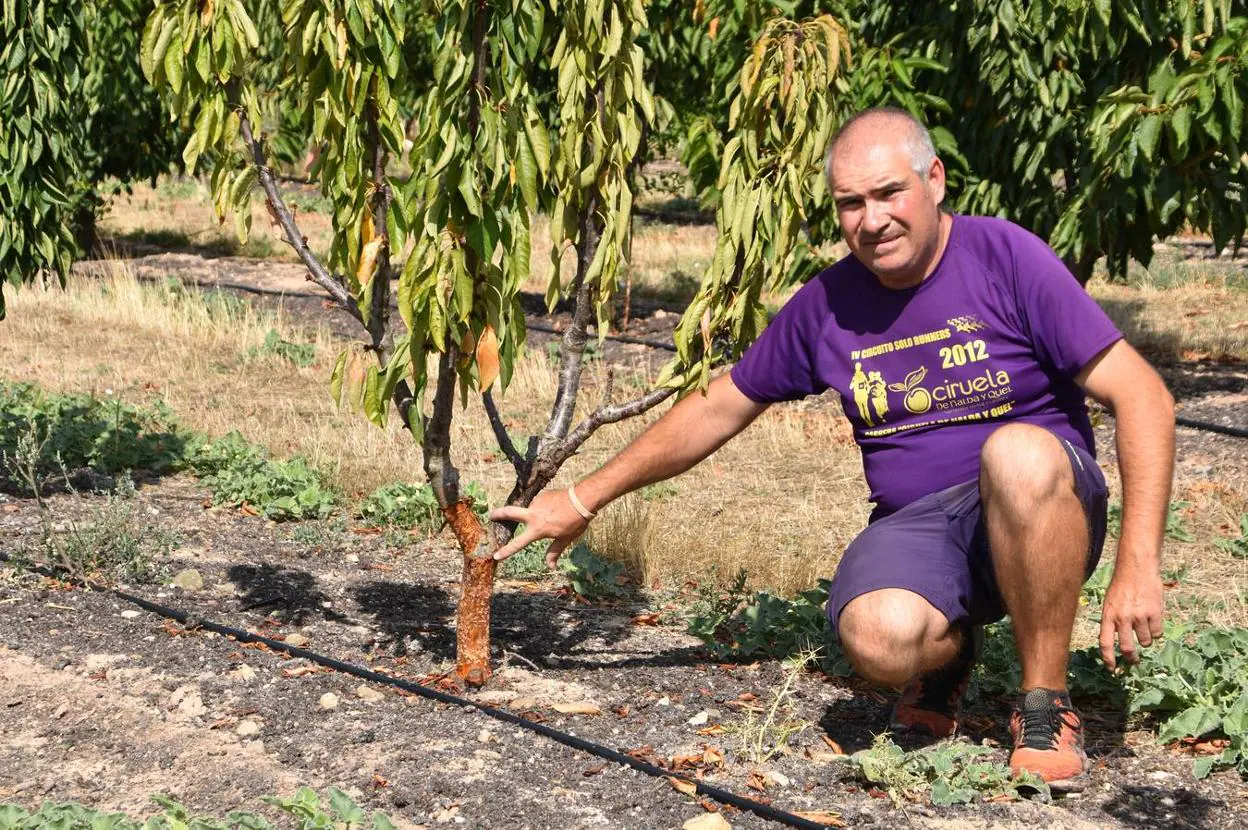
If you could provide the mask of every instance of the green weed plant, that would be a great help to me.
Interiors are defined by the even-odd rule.
[[[35,460],[35,476],[41,480],[87,468],[108,475],[139,468],[160,474],[183,467],[186,446],[191,439],[190,432],[178,426],[171,410],[161,402],[147,407],[126,403],[118,396],[97,397],[83,394],[50,394],[29,383],[0,383],[0,456],[9,457],[16,455],[21,437],[36,434],[40,437],[39,457]],[[29,484],[6,477],[4,485],[28,492]]]
[[[1236,538],[1215,538],[1215,544],[1220,548],[1226,551],[1236,558],[1243,559],[1248,559],[1248,513],[1242,513],[1239,520],[1240,535]]]
[[[579,596],[591,601],[611,601],[625,599],[628,594],[624,569],[621,563],[605,559],[597,555],[585,543],[579,543],[559,560],[559,569],[566,577],[572,590]]]
[[[195,815],[179,802],[162,795],[153,795],[152,800],[162,808],[162,812],[145,820],[136,819],[124,813],[97,810],[75,802],[56,804],[46,800],[35,812],[13,804],[0,805],[0,830],[277,830],[282,827],[297,830],[346,830],[370,827],[374,830],[394,830],[395,824],[381,812],[368,813],[344,792],[334,787],[328,788],[325,803],[314,790],[302,786],[291,798],[265,797],[264,801],[276,807],[288,821],[275,825],[266,818],[251,812],[233,811],[221,817]]]
[[[1140,663],[1127,674],[1125,681],[1129,694],[1128,712],[1150,714],[1158,720],[1158,742],[1167,743],[1186,738],[1197,739],[1223,736],[1229,741],[1221,753],[1197,757],[1192,765],[1195,777],[1203,778],[1216,769],[1236,768],[1242,776],[1248,776],[1248,627],[1212,628],[1196,622],[1167,626],[1162,646],[1142,650]]]
[[[1031,774],[1013,777],[1008,766],[989,759],[993,749],[961,741],[943,742],[934,746],[908,751],[897,746],[886,732],[876,737],[871,747],[850,755],[847,762],[858,777],[883,789],[898,808],[906,801],[921,801],[926,794],[933,805],[946,806],[969,803],[979,800],[1019,799],[1025,791],[1039,792],[1046,800],[1050,791],[1039,777]]]
[[[1184,542],[1194,542],[1196,538],[1187,525],[1184,515],[1186,511],[1192,507],[1192,502],[1180,500],[1168,503],[1165,530],[1165,538],[1170,540]],[[1107,527],[1109,535],[1118,538],[1121,534],[1121,528],[1122,506],[1120,502],[1116,502],[1108,506]]]
[[[253,358],[275,357],[301,368],[310,367],[315,362],[316,354],[315,344],[305,343],[299,343],[284,339],[276,329],[270,328],[266,335],[264,342],[260,346],[251,348],[247,353],[248,357]]]
[[[362,520],[373,526],[421,529],[430,534],[436,533],[443,526],[444,518],[431,486],[397,482],[377,488],[360,503],[359,514]],[[463,488],[463,493],[471,502],[474,511],[483,520],[488,510],[488,503],[483,484],[470,480]]]
[[[701,640],[717,660],[748,660],[760,657],[790,658],[815,649],[822,655],[823,670],[838,676],[848,676],[852,671],[831,631],[825,612],[830,580],[820,579],[815,588],[800,593],[792,598],[780,597],[764,591],[750,593],[746,588],[747,574],[742,568],[728,588],[722,592],[709,587],[699,589],[699,596],[687,612],[686,619],[689,633]]]
[[[326,518],[335,507],[337,499],[318,472],[301,455],[282,460],[271,459],[263,449],[248,442],[238,432],[232,432],[217,440],[201,445],[190,455],[189,464],[212,494],[214,504],[236,507],[248,505],[267,518],[276,521],[289,521]]]

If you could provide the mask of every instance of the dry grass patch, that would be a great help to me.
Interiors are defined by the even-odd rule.
[[[164,399],[187,425],[216,436],[235,429],[279,455],[304,454],[350,497],[358,497],[387,482],[424,480],[419,448],[393,421],[382,431],[355,413],[338,409],[329,398],[327,381],[338,346],[322,331],[310,331],[240,302],[208,300],[201,294],[141,283],[119,262],[102,278],[75,277],[66,291],[29,289],[13,294],[9,318],[0,328],[0,354],[9,380],[36,382],[51,390],[116,394],[134,403]],[[665,490],[633,495],[608,508],[594,528],[594,544],[626,561],[645,582],[706,578],[713,568],[726,581],[742,566],[750,572],[752,585],[785,591],[809,588],[817,577],[830,574],[843,546],[865,522],[866,502],[857,453],[837,408],[775,407],[735,441]],[[513,482],[510,467],[501,458],[480,404],[471,400],[456,422],[452,449],[465,479],[483,481],[492,503],[501,502]],[[542,350],[533,350],[518,365],[514,381],[500,405],[510,431],[518,438],[542,427],[555,393],[554,368]],[[566,467],[556,487],[590,471],[661,414],[663,406],[646,417],[602,429]],[[280,358],[253,354],[273,327],[286,339],[315,345],[314,364],[302,369]],[[583,408],[596,406],[604,386],[604,368],[592,367],[586,380]],[[618,395],[639,392],[649,379],[634,375],[616,377]]]
[[[1154,358],[1179,359],[1248,360],[1248,273],[1231,263],[1184,261],[1160,254],[1149,272],[1135,270],[1131,284],[1113,284],[1098,279],[1089,284],[1089,291],[1132,344]]]
[[[120,193],[110,201],[107,213],[100,224],[101,234],[107,238],[145,242],[167,248],[189,248],[219,255],[238,255],[295,262],[297,258],[270,217],[262,199],[257,194],[252,201],[252,229],[248,242],[239,243],[231,216],[222,225],[215,216],[209,186],[198,179],[183,177],[163,177],[155,187],[142,183],[134,185],[132,194]],[[283,187],[284,192],[313,251],[328,252],[332,239],[329,209],[310,189]]]

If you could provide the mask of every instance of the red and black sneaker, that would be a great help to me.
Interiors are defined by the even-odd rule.
[[[1088,784],[1088,762],[1084,749],[1082,718],[1074,708],[1067,692],[1035,688],[1018,697],[1010,718],[1010,729],[1013,740],[1013,750],[1010,757],[1011,771],[1016,775],[1027,771],[1040,777],[1055,792],[1079,792]]]
[[[957,730],[962,701],[983,644],[983,626],[974,626],[964,635],[962,646],[957,656],[948,664],[913,681],[905,687],[901,697],[895,705],[890,718],[890,728],[894,733],[903,734],[923,733],[938,739],[952,737]]]

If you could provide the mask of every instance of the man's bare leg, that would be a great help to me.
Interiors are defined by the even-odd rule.
[[[963,631],[951,626],[945,616],[920,595],[909,590],[890,588],[862,594],[845,605],[838,622],[839,637],[847,656],[858,675],[881,685],[900,688],[916,678],[952,661],[962,646]]]
[[[1074,473],[1060,440],[1044,429],[1015,423],[995,431],[981,452],[980,491],[997,584],[1012,619],[1023,671],[1022,694],[1011,713],[1010,729],[1014,742],[1009,764],[1016,775],[1025,772],[1040,776],[1056,791],[1077,791],[1087,784],[1087,760],[1083,745],[1083,724],[1066,691],[1066,675],[1070,641],[1087,560],[1089,542],[1087,519],[1075,489]]]
[[[1014,628],[1022,669],[1022,690],[1041,688],[1065,691],[1068,654],[1087,558],[1089,542],[1086,517],[1076,492],[1069,460],[1058,438],[1043,428],[1022,424],[1008,424],[991,435],[981,453],[980,492],[997,583]]]

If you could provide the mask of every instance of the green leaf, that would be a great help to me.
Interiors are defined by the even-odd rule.
[[[166,79],[172,88],[175,94],[181,92],[183,81],[183,62],[184,58],[181,35],[175,33],[170,41],[169,46],[164,55],[164,67]],[[170,27],[174,25],[171,20]]]
[[[1186,737],[1199,738],[1217,729],[1222,724],[1222,718],[1216,709],[1205,705],[1197,705],[1189,708],[1167,720],[1159,731],[1158,738],[1159,743],[1167,743]]]
[[[1190,106],[1183,105],[1175,110],[1170,120],[1170,126],[1175,142],[1176,151],[1182,152],[1187,146],[1191,125],[1191,113]]]
[[[367,817],[363,810],[346,793],[339,789],[331,786],[328,790],[331,808],[335,811],[341,820],[350,824],[362,825],[367,821]]]
[[[525,203],[526,208],[532,213],[536,213],[538,208],[538,193],[537,184],[538,166],[529,140],[526,135],[521,137],[517,140],[518,152],[516,160],[516,175]]]
[[[346,347],[340,352],[331,375],[330,386],[331,396],[337,405],[342,406],[342,390],[350,347]]]
[[[1153,162],[1163,120],[1159,114],[1149,114],[1143,118],[1138,128],[1137,141],[1140,149],[1144,156],[1149,162]]]

